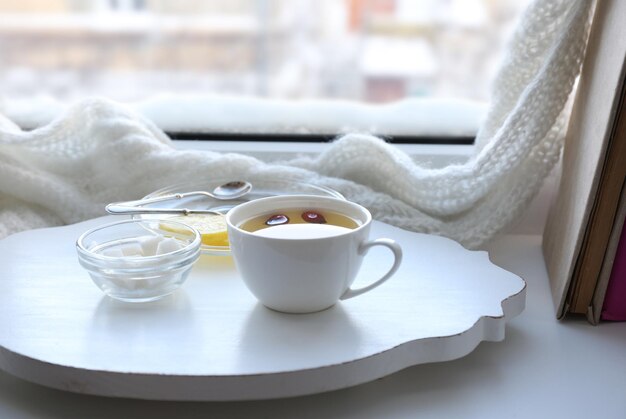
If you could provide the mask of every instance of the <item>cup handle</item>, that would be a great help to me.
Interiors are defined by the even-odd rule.
[[[388,272],[379,279],[371,284],[357,289],[348,288],[340,298],[340,300],[345,300],[360,295],[373,289],[380,285],[389,279],[398,269],[402,259],[402,252],[401,248],[394,240],[385,238],[380,238],[375,240],[363,242],[359,247],[358,252],[360,254],[366,254],[369,249],[370,248],[378,245],[387,247],[394,253],[394,262]]]

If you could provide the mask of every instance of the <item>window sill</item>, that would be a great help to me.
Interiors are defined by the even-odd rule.
[[[179,149],[188,149],[207,150],[225,153],[231,152],[245,154],[266,162],[282,161],[304,156],[312,157],[331,147],[331,143],[270,142],[248,141],[214,141],[175,140],[174,145]],[[473,150],[473,145],[449,145],[427,144],[397,144],[394,146],[410,155],[415,162],[423,166],[435,168],[444,167],[450,164],[459,164],[465,162]]]

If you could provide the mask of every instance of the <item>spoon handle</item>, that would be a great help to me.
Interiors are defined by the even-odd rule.
[[[106,211],[110,214],[120,215],[143,214],[181,214],[185,215],[194,214],[223,214],[219,211],[183,208],[156,208],[134,207],[129,207],[115,203],[105,206]]]
[[[200,195],[213,196],[205,191],[192,191],[194,192],[179,193],[138,200],[119,202],[108,204],[105,208],[108,213],[115,214],[194,214],[217,214],[217,211],[197,209],[163,208],[157,208],[143,207],[143,205],[159,202],[173,200],[178,200],[189,196]]]
[[[159,202],[173,200],[177,200],[191,196],[198,195],[203,195],[213,197],[213,195],[205,191],[191,191],[193,192],[179,193],[166,195],[150,198],[146,198],[138,200],[129,201],[114,203],[116,205],[132,206],[133,207]]]
[[[105,208],[108,213],[118,215],[147,214],[181,214],[185,215],[194,214],[223,214],[218,211],[211,210],[176,208],[149,208],[138,206],[126,206],[125,203],[110,203]]]

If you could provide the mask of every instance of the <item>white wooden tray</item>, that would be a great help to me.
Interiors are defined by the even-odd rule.
[[[78,235],[87,229],[114,219],[106,217],[64,227],[28,231],[0,240],[0,368],[26,380],[69,391],[108,396],[169,400],[238,400],[277,398],[329,391],[368,382],[416,364],[452,360],[469,354],[481,341],[501,341],[504,337],[505,320],[518,314],[524,309],[526,290],[524,280],[492,264],[485,252],[470,252],[447,238],[412,233],[378,222],[373,223],[372,237],[391,237],[403,246],[405,258],[396,276],[376,290],[319,313],[303,315],[280,314],[258,304],[239,279],[230,257],[202,255],[182,288],[164,300],[145,304],[120,303],[104,296],[78,264],[74,244]],[[371,251],[364,263],[359,281],[379,276],[391,264],[391,255],[379,249]]]

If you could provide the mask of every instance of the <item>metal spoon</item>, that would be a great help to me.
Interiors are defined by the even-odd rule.
[[[207,196],[219,200],[230,200],[238,198],[250,192],[252,188],[251,183],[244,181],[232,181],[215,187],[212,192],[202,191],[196,191],[166,195],[152,198],[108,204],[105,208],[108,213],[117,215],[124,214],[182,214],[186,215],[191,214],[221,214],[217,211],[197,209],[175,208],[157,208],[143,207],[143,205],[170,200],[186,198],[190,196],[201,195]]]

